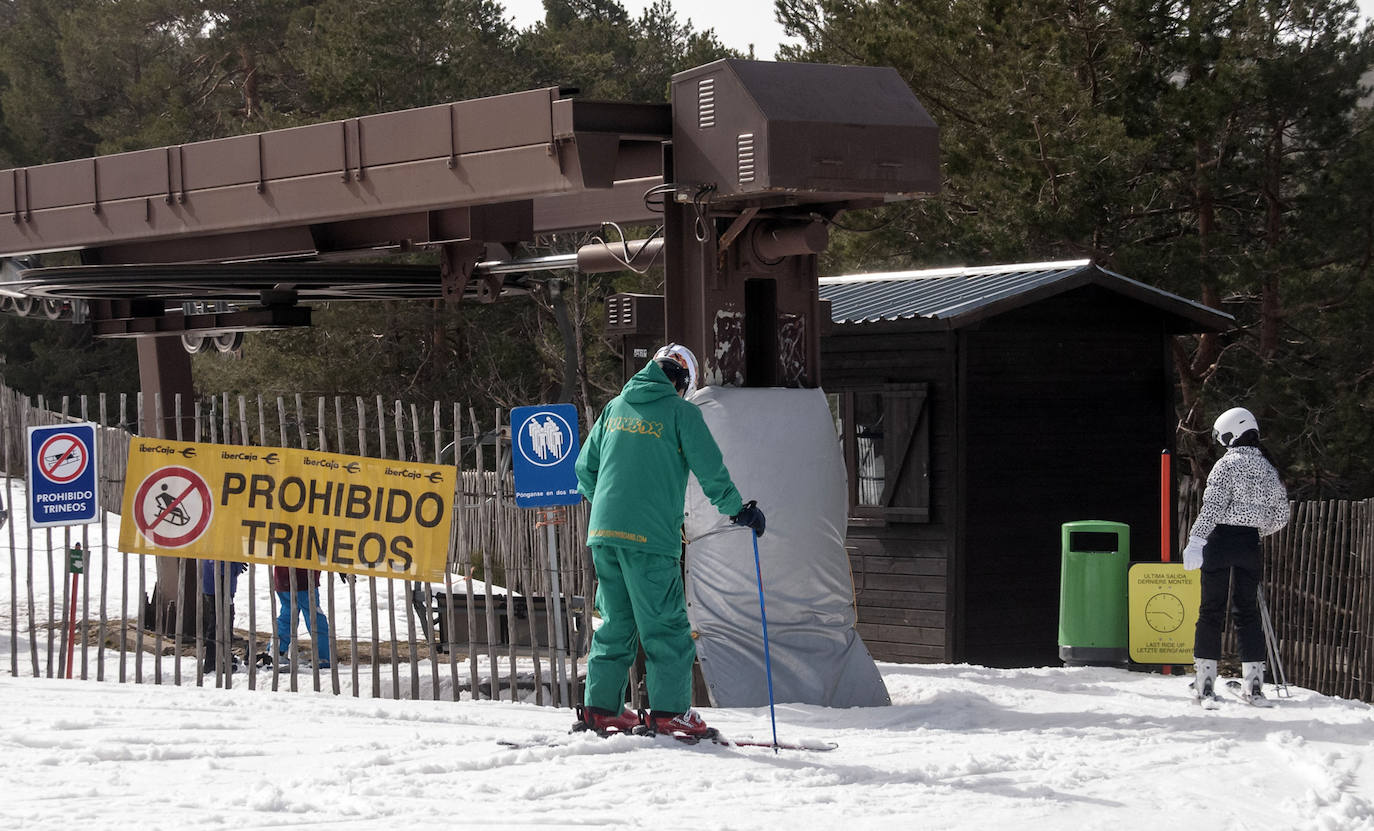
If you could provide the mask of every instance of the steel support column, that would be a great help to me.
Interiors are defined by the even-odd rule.
[[[667,340],[687,345],[699,357],[704,383],[744,387],[816,387],[820,385],[820,316],[817,255],[826,245],[826,229],[756,218],[747,220],[742,229],[731,227],[733,241],[722,249],[719,228],[730,225],[727,219],[698,216],[695,207],[670,203],[665,210],[665,319]]]
[[[194,421],[192,417],[194,396],[189,355],[182,347],[178,337],[144,337],[136,340],[143,408],[140,429],[143,435],[191,440]],[[196,560],[172,557],[156,557],[157,580],[152,597],[152,619],[144,624],[167,634],[176,634],[176,612],[179,597],[184,611],[180,635],[194,636],[196,602],[199,598]],[[176,395],[181,395],[182,431],[177,430]],[[186,562],[184,582],[178,587],[179,562]]]

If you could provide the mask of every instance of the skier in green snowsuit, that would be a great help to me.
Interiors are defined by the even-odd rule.
[[[691,674],[695,651],[687,616],[680,560],[687,472],[693,472],[707,497],[722,514],[762,535],[765,518],[752,502],[745,506],[698,407],[682,398],[695,384],[695,359],[685,347],[669,345],[635,374],[602,412],[581,449],[576,465],[580,493],[592,503],[587,534],[598,581],[596,604],[603,621],[594,634],[588,660],[584,705],[576,729],[592,729],[604,735],[639,728],[639,716],[625,708],[627,674],[642,643],[646,658],[646,681],[651,712],[643,726],[651,732],[701,736],[710,732],[698,714],[691,710]]]

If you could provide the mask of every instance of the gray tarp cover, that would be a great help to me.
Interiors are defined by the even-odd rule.
[[[853,583],[844,543],[847,511],[845,471],[834,424],[823,390],[707,387],[693,396],[721,449],[732,478],[745,500],[755,499],[767,517],[766,533],[759,541],[775,701],[839,707],[887,705],[891,702],[874,662],[854,628]],[[700,663],[713,706],[733,707],[765,706],[769,704],[757,581],[750,530],[733,525],[710,504],[694,478],[689,482],[686,509],[686,595]]]

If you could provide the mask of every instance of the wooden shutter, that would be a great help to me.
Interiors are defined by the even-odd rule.
[[[930,488],[930,429],[927,402],[928,384],[888,385],[884,390],[886,420],[890,427],[890,452],[882,502],[884,513],[889,520],[919,522],[929,522]]]

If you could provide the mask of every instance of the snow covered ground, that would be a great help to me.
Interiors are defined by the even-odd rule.
[[[835,741],[839,749],[825,753],[679,744],[668,739],[567,737],[570,712],[518,702],[363,699],[326,693],[160,686],[29,677],[27,621],[21,619],[20,644],[11,639],[10,551],[0,553],[0,828],[182,829],[189,828],[461,828],[872,829],[905,827],[927,829],[1053,828],[1374,829],[1374,707],[1298,689],[1267,711],[1229,701],[1210,713],[1191,705],[1184,678],[1100,668],[998,670],[966,665],[880,665],[894,704],[886,708],[838,710],[792,704],[777,707],[779,739]],[[769,738],[768,708],[702,711],[726,736]],[[542,738],[562,743],[514,750],[498,743]],[[47,578],[36,569],[35,595],[46,604]],[[23,653],[17,678],[9,670],[15,648]]]

